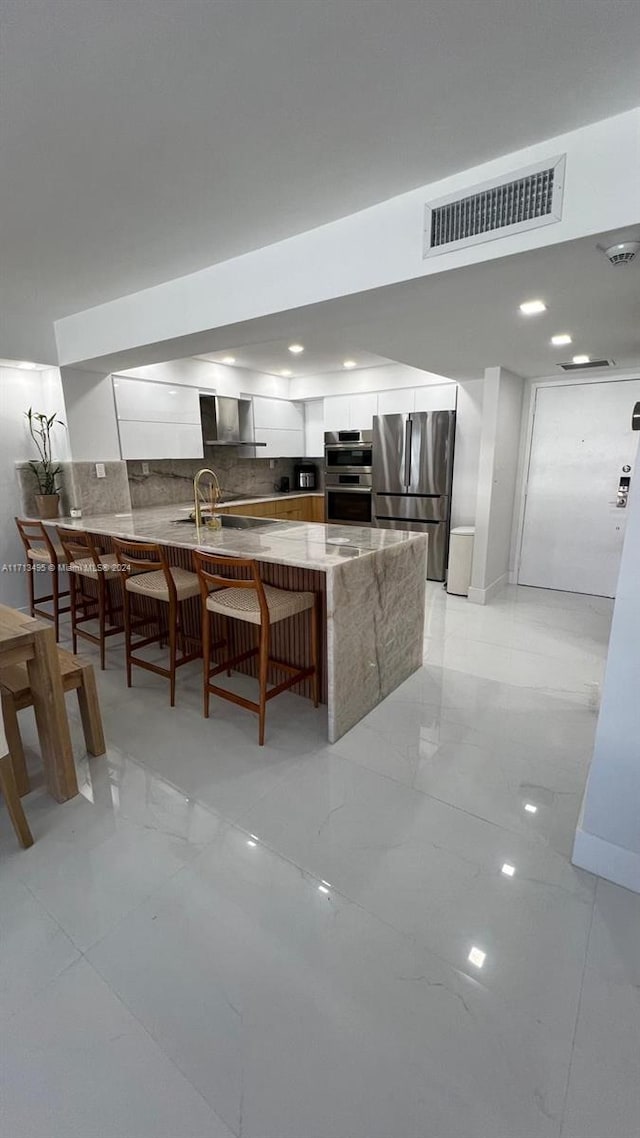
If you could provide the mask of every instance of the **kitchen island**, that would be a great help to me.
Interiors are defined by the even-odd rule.
[[[321,595],[323,620],[322,701],[328,705],[328,740],[336,741],[420,666],[422,659],[427,547],[427,535],[403,531],[256,518],[224,516],[222,529],[198,527],[188,519],[189,505],[137,509],[129,513],[57,519],[57,524],[83,529],[99,538],[102,549],[108,549],[110,537],[156,542],[166,549],[171,564],[191,569],[194,548],[227,556],[255,558],[264,582],[282,588],[316,592]],[[297,664],[308,660],[306,625],[300,617],[274,627],[274,654]],[[186,602],[188,629],[198,635],[200,617],[198,601]],[[244,623],[240,635],[250,636],[253,630]],[[303,683],[300,694],[309,694]]]

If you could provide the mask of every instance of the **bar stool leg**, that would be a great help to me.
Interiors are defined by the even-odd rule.
[[[319,704],[319,638],[318,634],[319,628],[318,605],[317,596],[310,611],[310,639],[311,661],[314,668],[312,676],[312,693],[314,705],[317,708]]]
[[[231,622],[228,616],[224,615],[223,619],[224,625],[223,624],[224,629],[225,647],[228,661],[233,655],[231,647]],[[231,668],[227,666],[227,677],[231,677]]]
[[[56,643],[59,641],[59,588],[58,569],[55,563],[52,567],[52,581],[53,607],[55,634]]]
[[[15,704],[11,695],[3,691],[1,697],[2,716],[7,743],[12,758],[12,762],[15,779],[20,797],[28,793],[31,789]]]
[[[264,745],[266,711],[266,699],[268,676],[269,648],[270,628],[269,624],[262,622],[260,628],[259,657],[259,684],[260,688],[259,707],[259,745]]]
[[[169,606],[169,638],[170,660],[170,706],[175,707],[176,669],[177,630],[178,614],[177,609],[170,599]]]
[[[33,562],[29,561],[27,563],[28,592],[30,612],[30,615],[34,618],[35,602],[34,577]]]
[[[126,670],[127,687],[131,688],[132,684],[131,641],[131,600],[129,591],[126,588],[126,582],[123,582],[124,589],[123,606],[123,612],[125,635],[125,648]]]
[[[209,719],[210,694],[208,689],[210,665],[211,625],[212,615],[203,603],[202,612],[202,643],[203,665],[203,717]]]
[[[73,654],[77,654],[77,626],[76,622],[77,612],[77,587],[76,574],[70,571],[70,596],[71,614],[72,636],[72,648]]]

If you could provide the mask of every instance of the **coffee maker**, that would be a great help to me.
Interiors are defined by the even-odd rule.
[[[295,465],[294,470],[294,486],[297,491],[309,491],[317,489],[317,469],[315,465],[311,463],[300,463]]]

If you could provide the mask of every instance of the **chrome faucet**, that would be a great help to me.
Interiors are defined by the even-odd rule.
[[[195,476],[193,482],[194,489],[195,521],[197,527],[202,526],[202,508],[203,504],[210,506],[212,515],[221,497],[221,490],[219,481],[215,472],[209,468],[202,468]],[[209,498],[202,499],[200,485],[201,480],[204,475],[210,476],[209,494]]]

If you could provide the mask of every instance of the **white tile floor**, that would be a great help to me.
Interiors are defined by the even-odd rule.
[[[0,817],[0,1095],[3,1132],[19,1138],[454,1138],[637,1138],[640,1114],[640,898],[574,869],[568,861],[595,728],[594,687],[601,679],[612,606],[602,600],[512,588],[488,608],[478,608],[430,588],[423,668],[333,748],[324,743],[324,714],[289,694],[269,708],[267,747],[258,750],[254,716],[216,700],[210,722],[201,720],[198,665],[183,669],[173,712],[162,680],[137,671],[133,691],[126,691],[118,646],[109,649],[109,670],[98,678],[110,751],[105,759],[80,760],[82,795],[61,808],[36,788],[25,802],[37,844],[18,852],[4,812]],[[76,715],[72,728],[78,756],[84,753]],[[33,743],[33,725],[25,712],[24,737]]]

